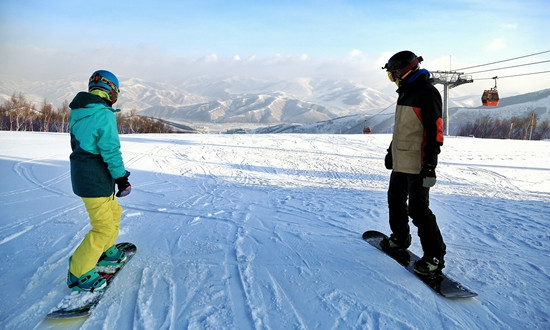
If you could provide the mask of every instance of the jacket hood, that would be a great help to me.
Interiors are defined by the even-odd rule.
[[[425,69],[420,69],[413,74],[409,77],[408,77],[407,81],[402,83],[399,87],[397,91],[399,93],[412,90],[412,89],[419,88],[416,86],[422,86],[427,82],[433,83],[432,82],[432,80],[431,75],[429,71]]]
[[[100,111],[108,110],[112,112],[118,112],[121,110],[116,110],[109,106],[107,104],[101,97],[85,92],[79,92],[68,106],[71,108],[71,116],[72,122],[76,122],[83,118],[88,117]]]
[[[412,75],[410,77],[407,81],[407,83],[411,83],[418,79],[428,80],[429,79],[431,74],[430,73],[427,69],[420,69]]]
[[[108,106],[105,100],[104,100],[100,97],[87,92],[79,92],[74,98],[69,105],[69,106],[72,110],[86,107],[89,104],[96,103],[100,103],[106,105],[104,106]]]

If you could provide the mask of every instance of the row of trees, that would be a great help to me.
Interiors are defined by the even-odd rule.
[[[21,92],[17,94],[15,92],[11,97],[0,106],[0,130],[19,131],[60,132],[68,132],[68,122],[70,114],[70,109],[67,101],[57,108],[45,100],[37,107],[36,105],[27,100],[25,96]],[[136,111],[133,110],[128,113],[117,113],[117,123],[119,128],[119,132],[123,134],[134,133],[173,133],[172,128],[159,119],[136,115]]]
[[[457,134],[459,136],[472,136],[482,138],[511,139],[524,140],[537,140],[550,139],[550,124],[547,119],[539,123],[539,118],[534,112],[523,118],[518,117],[514,117],[510,119],[497,119],[487,116],[478,119],[473,123],[462,125]]]

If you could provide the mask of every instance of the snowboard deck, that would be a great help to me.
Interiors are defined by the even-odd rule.
[[[452,299],[465,298],[469,298],[477,296],[477,294],[443,273],[438,274],[434,277],[424,276],[414,272],[414,263],[421,258],[409,250],[402,250],[396,253],[382,249],[380,242],[388,236],[378,231],[366,231],[361,237],[370,244],[386,254],[403,266],[411,273],[412,273],[423,282],[439,294],[444,297]]]
[[[107,283],[107,286],[105,290],[101,292],[81,292],[73,291],[62,299],[58,306],[49,313],[46,317],[48,319],[69,319],[89,316],[93,308],[98,304],[105,293],[116,276],[132,258],[137,251],[137,247],[131,243],[116,243],[117,248],[121,249],[127,254],[127,259],[123,266],[119,268],[113,273],[106,273],[98,271],[99,275],[106,279]]]

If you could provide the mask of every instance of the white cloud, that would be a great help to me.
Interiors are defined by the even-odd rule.
[[[249,56],[246,60],[247,63],[253,62],[255,61],[257,56],[256,55],[253,55]]]
[[[517,23],[509,23],[507,24],[502,24],[501,27],[505,29],[509,29],[513,30],[517,29],[518,25]]]
[[[491,51],[496,51],[504,49],[506,46],[506,44],[504,38],[497,38],[490,43],[487,48]]]
[[[211,55],[206,55],[203,59],[205,64],[206,63],[217,63],[219,59],[217,55],[215,54],[209,54]]]
[[[240,54],[224,57],[214,53],[200,57],[182,57],[153,45],[140,44],[139,51],[129,48],[114,48],[109,44],[102,50],[94,52],[89,49],[73,49],[60,50],[40,48],[36,46],[20,47],[0,44],[4,51],[0,68],[0,78],[9,80],[9,76],[37,81],[55,79],[65,79],[72,80],[88,77],[90,73],[99,68],[108,69],[122,78],[139,78],[151,81],[162,82],[178,81],[200,77],[208,77],[214,79],[222,79],[236,75],[240,77],[279,81],[296,79],[302,77],[308,78],[353,80],[371,88],[381,90],[395,87],[388,80],[382,67],[395,52],[373,52],[369,55],[369,50],[351,49],[345,56],[328,59],[321,59],[306,53],[296,56],[279,54],[268,57],[251,54]],[[449,56],[432,56],[420,53],[426,57],[426,61],[421,65],[429,70],[446,70],[450,68]],[[488,47],[492,52],[506,47],[507,39],[503,37],[494,40]],[[480,63],[465,62],[458,56],[453,56],[452,67],[454,69]],[[533,91],[540,89],[540,81],[530,78],[534,85],[522,84],[522,88]],[[475,87],[481,90],[487,86],[480,81]],[[460,89],[474,88],[474,83]],[[466,61],[474,61],[467,57]]]
[[[349,53],[349,57],[353,58],[357,57],[361,57],[363,54],[362,50],[354,49]]]

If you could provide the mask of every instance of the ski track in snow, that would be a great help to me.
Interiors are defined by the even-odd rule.
[[[433,188],[431,203],[448,247],[446,272],[480,294],[476,299],[448,300],[436,295],[403,268],[361,240],[361,232],[370,229],[388,232],[386,194],[389,173],[382,164],[391,135],[122,135],[122,151],[133,188],[132,195],[119,200],[124,210],[119,241],[131,241],[139,247],[136,255],[117,278],[89,318],[66,321],[45,321],[44,317],[68,291],[65,285],[68,258],[89,229],[87,214],[79,198],[72,194],[68,162],[69,138],[66,134],[20,133],[1,132],[0,167],[6,175],[0,193],[3,206],[0,227],[0,326],[5,329],[96,328],[179,329],[353,329],[402,328],[487,329],[548,328],[550,297],[550,235],[548,220],[550,198],[548,142],[504,141],[448,138],[439,159],[438,184]],[[421,253],[414,226],[412,251]],[[517,150],[517,157],[509,157],[510,150]]]

